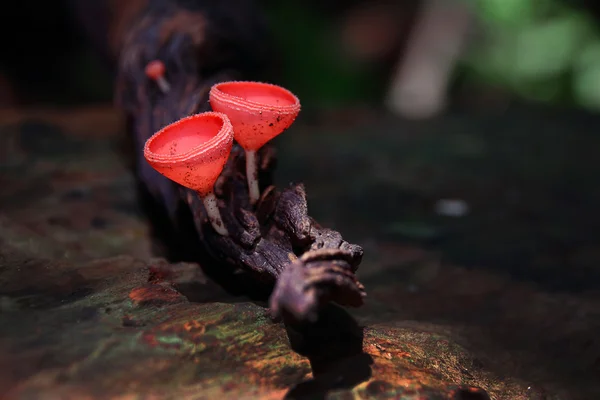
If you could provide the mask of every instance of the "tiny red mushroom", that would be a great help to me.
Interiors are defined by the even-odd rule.
[[[289,128],[296,118],[300,110],[300,103],[298,98],[291,92],[277,85],[258,82],[234,81],[215,84],[210,91],[209,100],[213,110],[227,114],[233,126],[235,140],[245,149],[246,159],[246,169],[249,191],[250,204],[255,204],[260,196],[257,172],[256,153],[263,145]]]
[[[166,68],[163,62],[159,60],[153,60],[146,65],[145,72],[147,77],[155,81],[163,93],[167,93],[170,89],[170,86],[164,76],[166,71]]]
[[[214,112],[207,112],[187,117],[166,126],[149,138],[145,144],[144,151],[144,156],[147,162],[156,170],[163,175],[181,185],[197,192],[204,204],[211,223],[215,230],[220,234],[226,236],[228,232],[221,217],[213,190],[214,185],[228,159],[233,143],[233,128],[228,118],[225,114]]]

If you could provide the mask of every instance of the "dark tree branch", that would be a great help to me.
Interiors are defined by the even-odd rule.
[[[259,284],[274,288],[269,302],[273,315],[298,323],[314,320],[322,306],[331,301],[348,306],[361,306],[365,290],[354,275],[363,255],[362,247],[345,242],[339,233],[322,227],[308,216],[306,197],[303,185],[293,185],[280,191],[270,184],[276,162],[274,149],[267,145],[260,150],[258,156],[262,198],[255,207],[250,206],[246,181],[244,151],[235,145],[215,188],[222,217],[230,235],[225,237],[216,233],[209,222],[202,202],[194,192],[170,181],[153,170],[145,161],[142,154],[143,143],[155,132],[167,124],[188,115],[209,110],[208,91],[214,83],[253,75],[251,66],[260,64],[259,60],[241,61],[250,54],[260,56],[263,40],[251,13],[239,16],[226,14],[240,12],[234,8],[212,9],[198,6],[203,2],[171,1],[153,1],[135,20],[125,39],[120,59],[116,101],[128,114],[131,120],[132,135],[136,138],[137,176],[151,194],[162,203],[176,226],[179,205],[184,204],[190,208],[203,252],[220,265],[245,271]],[[146,63],[158,58],[165,63],[171,89],[165,95],[144,74]],[[214,21],[232,19],[245,26],[238,26],[237,35]]]

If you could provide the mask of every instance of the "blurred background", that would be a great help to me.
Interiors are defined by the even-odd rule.
[[[426,0],[278,1],[262,0],[276,42],[283,81],[303,99],[303,103],[315,107],[383,107],[399,115],[412,118],[428,118],[454,106],[501,108],[513,100],[574,106],[596,111],[600,106],[600,34],[598,30],[599,4],[591,0],[564,1],[560,0]],[[94,37],[81,26],[88,23],[87,30],[97,29],[89,19],[81,18],[76,1],[6,1],[3,6],[1,30],[2,52],[0,56],[0,106],[5,107],[46,104],[61,105],[107,102],[112,98],[112,71],[94,48]]]
[[[297,133],[278,137],[278,147],[285,157],[278,171],[280,182],[303,181],[310,187],[311,211],[316,218],[348,235],[350,240],[374,245],[372,254],[381,254],[380,240],[389,240],[393,247],[412,240],[441,252],[442,258],[468,265],[483,266],[553,287],[572,290],[596,287],[600,277],[600,248],[595,238],[600,222],[597,206],[600,196],[595,183],[600,169],[595,160],[600,92],[600,4],[594,1],[528,0],[434,0],[408,1],[264,0],[256,3],[263,8],[276,46],[271,58],[280,82],[301,97],[303,106]],[[106,38],[101,3],[77,0],[45,1],[6,1],[1,17],[0,106],[6,110],[51,108],[112,107],[114,67],[100,49]],[[83,130],[104,126],[82,120]]]
[[[303,108],[296,133],[278,137],[278,147],[285,157],[278,171],[279,183],[304,180],[310,188],[311,212],[320,221],[347,234],[351,241],[373,243],[373,254],[381,254],[378,239],[389,240],[393,248],[411,240],[441,252],[443,258],[464,264],[490,267],[503,273],[568,290],[596,287],[600,273],[600,253],[594,232],[600,229],[599,194],[595,184],[600,168],[595,161],[597,113],[600,109],[600,4],[594,1],[528,0],[345,0],[261,1],[256,4],[263,8],[276,47],[271,56],[278,81],[301,97]],[[37,109],[110,108],[113,100],[114,66],[101,50],[106,41],[102,3],[78,0],[44,1],[6,1],[1,18],[0,107],[9,110]],[[82,129],[104,129],[101,121],[116,121],[100,114],[93,123],[81,118]]]

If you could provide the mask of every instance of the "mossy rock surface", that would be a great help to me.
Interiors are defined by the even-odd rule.
[[[133,181],[119,152],[121,138],[119,120],[108,111],[13,117],[0,127],[0,396],[9,399],[299,398],[502,399],[588,399],[600,396],[597,382],[599,349],[596,337],[600,329],[599,300],[592,283],[580,277],[598,274],[594,238],[579,230],[595,227],[594,199],[599,193],[592,181],[599,171],[591,152],[598,148],[600,137],[576,127],[589,116],[569,116],[564,124],[548,123],[534,111],[516,112],[514,127],[505,117],[455,118],[410,125],[381,115],[352,130],[333,126],[310,127],[300,123],[278,140],[281,181],[304,179],[314,216],[365,246],[365,258],[358,273],[368,291],[367,305],[357,310],[328,307],[314,327],[302,330],[271,321],[264,303],[229,293],[206,277],[196,264],[171,264],[153,255],[148,228],[136,204]],[[442,197],[460,197],[470,205],[471,213],[462,219],[441,218],[430,211],[432,203]],[[411,237],[410,230],[394,230],[392,224],[424,225],[432,235]],[[569,244],[568,268],[556,258],[561,249],[549,243]],[[523,200],[516,203],[510,193],[501,208],[498,199],[509,189]],[[577,205],[577,210],[564,207],[565,200]],[[572,218],[587,212],[585,222]],[[535,213],[531,221],[518,213]]]

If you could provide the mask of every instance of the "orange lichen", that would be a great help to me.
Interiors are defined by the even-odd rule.
[[[152,284],[142,286],[132,289],[129,294],[130,300],[137,304],[160,303],[173,303],[181,301],[183,297],[180,293],[173,289],[162,285]]]

